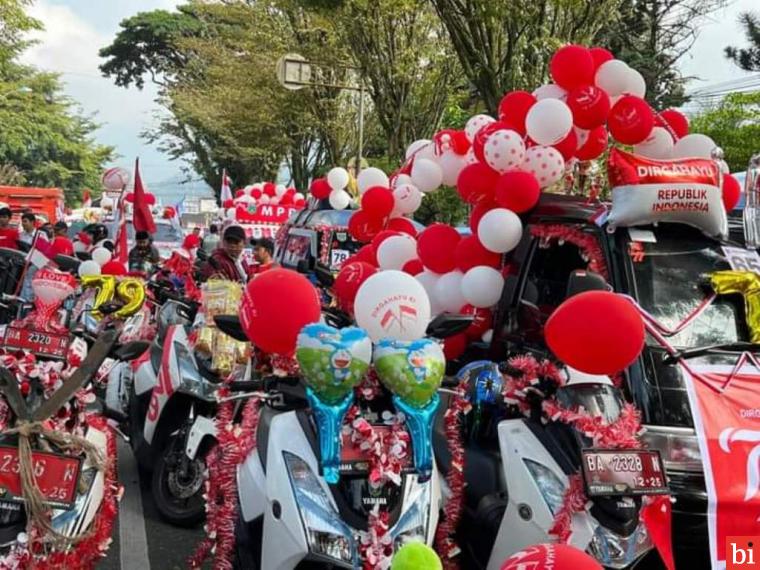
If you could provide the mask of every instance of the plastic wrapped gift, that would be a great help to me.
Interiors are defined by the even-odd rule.
[[[214,330],[215,336],[215,343],[212,355],[212,369],[216,371],[223,376],[229,375],[237,364],[245,364],[250,357],[250,344],[238,341],[232,338],[218,330]]]
[[[229,314],[237,314],[242,297],[243,291],[242,285],[238,283],[225,280],[211,279],[202,286],[202,299],[203,311],[206,318],[206,322],[210,325],[213,321],[214,316]]]
[[[203,324],[199,329],[195,349],[212,355],[212,369],[224,376],[229,375],[236,364],[245,364],[250,357],[250,343],[237,341],[215,328],[213,317],[221,315],[237,314],[242,297],[243,289],[241,284],[229,281],[212,279],[205,283],[202,288]]]

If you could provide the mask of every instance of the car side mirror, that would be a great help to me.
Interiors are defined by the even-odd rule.
[[[431,321],[427,328],[427,336],[439,339],[444,339],[455,335],[465,331],[473,323],[473,315],[440,314]]]
[[[249,340],[242,327],[239,317],[236,315],[220,315],[214,316],[214,320],[218,328],[223,332],[234,339],[243,342],[248,342]]]

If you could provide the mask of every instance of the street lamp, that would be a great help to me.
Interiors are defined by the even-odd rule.
[[[359,96],[358,111],[358,143],[357,156],[355,160],[355,175],[358,175],[362,167],[364,124],[364,102],[365,88],[358,68],[350,66],[335,64],[326,64],[309,61],[299,54],[289,53],[279,59],[276,66],[277,79],[283,87],[292,91],[296,91],[306,87],[323,87],[358,92]],[[325,76],[327,71],[331,71],[337,68],[353,72],[359,76],[358,85],[347,83],[337,83],[321,80],[319,76]]]

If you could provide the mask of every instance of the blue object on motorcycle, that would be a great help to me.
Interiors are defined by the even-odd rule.
[[[320,399],[311,389],[307,387],[306,394],[317,424],[320,447],[321,465],[324,479],[330,484],[336,484],[339,480],[339,471],[341,455],[341,430],[344,418],[354,399],[353,392],[349,392],[343,399],[333,404],[329,404]]]
[[[488,360],[483,360],[470,363],[462,368],[457,375],[457,379],[460,383],[464,381],[470,386],[475,388],[469,392],[469,398],[472,404],[476,406],[483,404],[491,404],[495,403],[497,394],[500,394],[503,388],[503,378],[496,363]]]
[[[436,393],[428,404],[420,408],[411,406],[406,403],[397,395],[393,396],[394,407],[405,415],[406,425],[411,437],[414,456],[414,462],[420,483],[428,480],[432,472],[432,432],[435,416],[440,403],[440,396]]]

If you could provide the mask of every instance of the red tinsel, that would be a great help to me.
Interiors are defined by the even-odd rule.
[[[607,280],[609,280],[609,275],[605,259],[604,253],[596,237],[592,234],[585,232],[579,227],[557,224],[550,224],[548,225],[536,225],[531,228],[531,233],[536,237],[541,238],[542,242],[547,244],[552,240],[557,240],[560,245],[565,242],[575,245],[580,251],[581,256],[588,264],[588,270],[592,271],[599,274]]]
[[[551,535],[557,536],[561,543],[567,543],[571,535],[572,521],[573,514],[584,510],[588,500],[586,496],[582,477],[578,474],[574,474],[569,477],[569,485],[565,492],[562,505],[555,516],[553,524],[549,531]]]
[[[373,400],[382,393],[381,384],[374,367],[370,367],[369,371],[360,384],[354,389],[355,397],[365,401],[371,401]]]
[[[376,505],[369,516],[368,525],[368,531],[360,533],[359,547],[360,555],[363,565],[363,570],[386,570],[390,568],[393,554],[393,543],[391,537],[388,532],[389,528],[389,512],[379,510],[379,505]]]
[[[219,406],[216,417],[216,426],[218,442],[208,455],[206,459],[208,470],[205,493],[207,520],[205,527],[206,536],[188,561],[190,568],[200,568],[203,562],[210,554],[214,554],[213,569],[228,570],[232,569],[232,555],[235,543],[235,524],[238,514],[237,468],[245,459],[256,444],[256,436],[261,400],[252,396],[243,408],[242,418],[239,424],[234,422],[235,403],[231,401],[223,401]],[[229,390],[224,385],[217,394],[221,400],[229,395]]]
[[[444,427],[451,459],[446,480],[450,493],[445,505],[442,519],[439,523],[435,537],[435,545],[445,570],[455,570],[460,567],[458,561],[455,557],[460,553],[460,549],[455,540],[454,536],[462,514],[465,482],[464,471],[465,456],[461,430],[462,417],[470,411],[472,406],[466,397],[467,391],[467,383],[462,381],[456,389],[454,394],[444,415]]]
[[[348,228],[341,226],[334,226],[326,224],[321,224],[313,227],[314,230],[320,233],[319,260],[321,264],[327,267],[331,267],[332,263],[331,264],[332,239],[335,232],[348,232]]]

